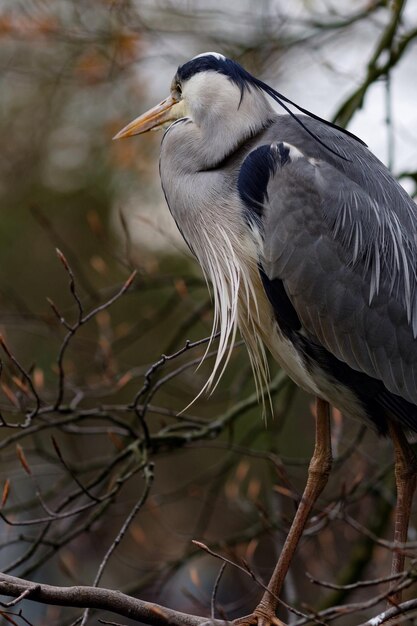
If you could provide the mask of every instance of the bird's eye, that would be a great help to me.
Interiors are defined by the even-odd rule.
[[[182,93],[182,88],[180,83],[176,83],[175,88],[177,92],[181,95]]]

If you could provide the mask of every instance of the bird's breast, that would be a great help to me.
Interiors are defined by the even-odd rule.
[[[301,353],[293,342],[281,330],[276,320],[272,306],[265,292],[258,269],[250,266],[243,271],[249,275],[251,284],[253,288],[253,298],[248,297],[245,289],[241,287],[239,295],[239,306],[238,321],[241,332],[246,342],[250,342],[249,333],[255,331],[275,360],[286,372],[294,382],[306,391],[315,395],[319,394],[319,389],[308,369]]]
[[[251,335],[254,329],[275,360],[295,383],[307,393],[323,398],[339,409],[344,414],[359,420],[367,417],[363,404],[354,392],[323,369],[318,362],[308,356],[302,348],[303,342],[297,340],[297,333],[289,334],[282,329],[277,320],[272,306],[266,294],[259,272],[254,268],[246,268],[250,273],[257,304],[256,311],[242,290],[239,299],[239,327],[248,346],[253,339]],[[249,317],[253,323],[248,324]]]

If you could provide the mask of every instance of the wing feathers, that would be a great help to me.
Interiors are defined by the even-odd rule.
[[[303,157],[299,147],[288,146],[289,152],[285,165],[275,153],[276,167],[271,164],[273,153],[269,145],[258,149],[257,157],[268,155],[265,165],[268,173],[262,211],[256,210],[261,219],[263,238],[262,266],[269,280],[279,279],[306,332],[334,355],[354,369],[382,381],[387,389],[413,403],[417,403],[417,277],[417,209],[389,173],[364,147],[355,145],[356,157],[338,167],[323,159]],[[261,159],[257,158],[258,171],[262,166]],[[246,195],[246,205],[250,206],[250,199]]]

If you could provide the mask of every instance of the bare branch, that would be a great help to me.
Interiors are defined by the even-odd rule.
[[[106,553],[101,563],[93,584],[94,587],[97,587],[100,581],[106,566],[111,556],[124,537],[129,527],[139,511],[147,499],[150,491],[154,476],[153,471],[153,464],[145,464],[144,468],[145,488],[141,496],[127,517],[115,539]],[[84,614],[81,624],[81,626],[85,626],[89,613],[89,609],[87,609]]]
[[[404,619],[397,619],[402,617],[408,620],[415,616],[417,613],[417,599],[412,599],[402,603],[396,607],[393,607],[383,612],[368,620],[357,625],[358,626],[380,626],[389,622],[394,618],[397,618],[396,623],[402,622]]]
[[[65,256],[58,247],[56,248],[56,252],[59,259],[63,265],[69,276],[69,283],[70,291],[73,296],[78,308],[78,323],[80,323],[83,315],[83,306],[80,299],[76,289],[75,282],[74,274]]]
[[[41,406],[41,399],[33,383],[32,378],[26,370],[21,364],[8,347],[3,337],[0,333],[0,344],[6,353],[9,358],[17,368],[22,375],[23,379],[26,381],[29,386],[36,403],[34,409],[27,415],[26,420],[22,426],[24,428],[28,427],[31,423],[32,419],[38,414]]]
[[[68,327],[66,323],[64,324],[68,331],[61,345],[57,360],[58,372],[59,380],[57,397],[55,401],[54,408],[56,411],[61,405],[64,397],[65,387],[65,381],[64,358],[71,341],[79,329],[93,318],[100,312],[108,308],[122,296],[129,288],[132,284],[136,275],[136,270],[131,274],[119,290],[105,302],[95,307],[89,313],[84,314],[83,306],[76,290],[74,275],[64,255],[57,249],[58,255],[70,277],[70,289],[78,305],[78,318],[74,325]]]
[[[391,18],[382,33],[371,58],[368,63],[366,75],[362,83],[348,98],[341,106],[333,117],[333,121],[343,126],[347,125],[356,111],[362,107],[365,96],[370,86],[382,77],[385,77],[390,71],[401,59],[408,46],[417,38],[417,27],[402,35],[397,44],[395,38],[397,34],[406,0],[398,0],[390,4],[392,9]],[[388,53],[388,59],[381,61],[386,53]]]
[[[32,583],[26,580],[0,573],[0,594],[20,598],[25,592],[25,599],[44,604],[73,607],[99,609],[112,612],[125,617],[154,626],[200,626],[207,623],[207,618],[191,615],[173,610],[153,603],[143,601],[120,592],[102,588],[84,586],[62,587]],[[212,620],[213,626],[226,626],[224,621]]]
[[[322,626],[326,626],[326,623],[318,619],[313,615],[308,616],[289,605],[280,598],[276,597],[269,589],[255,574],[248,564],[245,561],[242,566],[224,556],[217,553],[201,542],[196,540],[192,540],[192,543],[215,558],[220,559],[223,563],[228,564],[249,576],[253,579],[256,584],[276,598],[278,603],[292,613],[309,621],[311,620]]]
[[[59,447],[55,437],[51,435],[51,439],[56,453],[58,457],[62,464],[70,475],[80,488],[87,496],[90,499],[97,503],[101,500],[89,492],[81,482],[76,475],[68,465],[65,460]]]
[[[227,565],[225,561],[221,566],[218,574],[215,581],[211,598],[211,618],[215,620],[216,603],[216,599],[217,593],[221,579]]]

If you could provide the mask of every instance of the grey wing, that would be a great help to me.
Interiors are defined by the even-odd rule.
[[[417,405],[417,327],[416,278],[417,258],[415,213],[410,206],[403,207],[403,193],[398,193],[399,210],[384,204],[378,194],[373,194],[371,182],[368,190],[326,161],[306,158],[294,147],[286,146],[285,150],[278,151],[274,166],[269,162],[269,177],[261,217],[264,242],[261,264],[269,279],[280,278],[307,335],[352,368],[382,381],[389,391]],[[398,184],[388,177],[386,185]],[[392,188],[386,197],[395,198]]]

